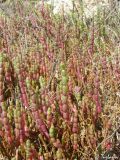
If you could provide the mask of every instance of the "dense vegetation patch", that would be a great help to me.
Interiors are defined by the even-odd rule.
[[[65,15],[63,10],[62,14],[53,14],[51,6],[45,6],[43,3],[40,8],[36,9],[30,5],[24,6],[21,1],[17,1],[14,7],[15,11],[11,17],[5,16],[0,16],[0,139],[0,149],[1,153],[5,159],[14,160],[64,160],[83,160],[98,159],[102,157],[109,156],[119,158],[120,145],[119,138],[120,92],[120,74],[119,33],[118,20],[115,15],[111,18],[106,13],[99,10],[97,15],[89,22],[85,19],[83,7],[79,6],[73,7],[73,11],[69,15]]]

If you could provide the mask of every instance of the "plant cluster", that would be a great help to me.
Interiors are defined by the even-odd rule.
[[[43,3],[39,9],[35,10],[31,7],[24,7],[19,3],[15,3],[16,11],[12,18],[0,17],[0,28],[1,32],[0,39],[0,140],[0,151],[5,158],[11,160],[88,160],[98,158],[104,153],[115,148],[116,154],[120,148],[116,135],[116,131],[112,137],[111,135],[118,126],[118,117],[120,113],[119,105],[120,101],[119,89],[120,83],[120,72],[119,51],[109,35],[104,20],[104,14],[100,16],[99,13],[88,27],[82,15],[81,17],[82,9],[76,10],[74,9],[71,15],[64,15],[64,9],[62,15],[54,15],[51,8]]]

